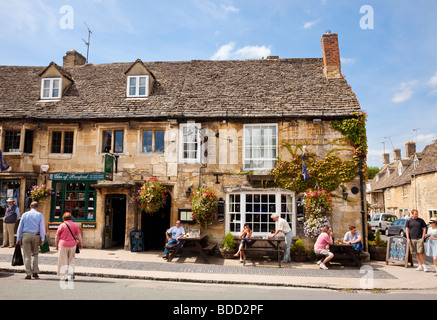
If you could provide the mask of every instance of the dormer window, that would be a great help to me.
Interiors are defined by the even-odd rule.
[[[151,95],[153,90],[153,86],[156,80],[152,72],[147,69],[143,62],[138,58],[129,68],[125,73],[127,82],[126,91],[126,98],[145,98]]]
[[[42,78],[41,93],[41,99],[45,100],[48,99],[59,99],[61,98],[62,78],[44,78],[43,80]]]
[[[399,163],[398,170],[398,175],[401,176],[403,172],[403,166],[400,164]]]
[[[147,75],[142,75],[138,76],[128,76],[127,79],[127,97],[147,97],[149,94],[148,90],[149,84],[149,76]]]

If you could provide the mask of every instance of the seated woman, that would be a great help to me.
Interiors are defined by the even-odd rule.
[[[252,234],[253,231],[252,230],[249,223],[245,223],[244,226],[244,227],[239,236],[242,240],[241,241],[239,248],[237,252],[234,256],[236,257],[240,256],[240,262],[243,262],[243,253],[242,249],[244,245],[249,241],[251,241],[246,239],[249,238],[250,238]]]

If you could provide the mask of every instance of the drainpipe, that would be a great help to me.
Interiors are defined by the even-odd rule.
[[[362,238],[363,242],[363,248],[366,248],[367,232],[367,222],[365,208],[365,204],[364,200],[365,200],[364,190],[364,186],[363,171],[362,172],[363,166],[363,155],[360,155],[359,161],[359,165],[360,185],[361,207],[362,225],[363,234]]]

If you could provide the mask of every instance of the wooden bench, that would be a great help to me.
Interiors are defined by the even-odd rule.
[[[350,254],[346,253],[342,253],[334,252],[334,258],[329,262],[338,262],[342,264],[349,262],[354,264],[358,267],[362,267],[361,261],[362,261],[366,260],[369,256],[368,252],[364,252],[358,253],[360,254],[355,253],[356,258],[360,261],[358,262],[354,260],[354,259]],[[319,253],[315,253],[316,258],[317,262],[326,256]]]
[[[215,249],[217,245],[216,243],[212,243],[207,246],[203,248],[202,248],[204,252],[210,254],[208,255],[213,255]]]

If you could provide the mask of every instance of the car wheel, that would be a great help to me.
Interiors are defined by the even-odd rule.
[[[402,230],[401,230],[399,235],[403,237],[405,237],[405,232]]]
[[[385,231],[385,235],[388,236],[390,235],[388,227]]]

